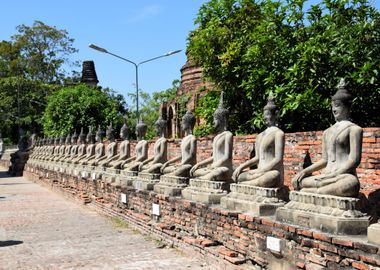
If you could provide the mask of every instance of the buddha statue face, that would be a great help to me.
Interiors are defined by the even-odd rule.
[[[266,109],[263,114],[264,121],[267,127],[275,126],[277,123],[278,115],[276,111],[272,110]]]
[[[332,103],[332,112],[336,121],[338,122],[343,120],[347,120],[349,117],[350,107],[347,103],[346,105],[342,100],[333,100]]]

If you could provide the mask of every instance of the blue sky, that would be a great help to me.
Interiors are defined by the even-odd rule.
[[[135,72],[133,65],[106,54],[91,49],[87,46],[92,43],[105,48],[109,51],[135,62],[140,62],[173,50],[182,49],[180,53],[141,65],[139,73],[139,88],[147,92],[164,90],[170,87],[174,79],[180,79],[180,69],[186,62],[185,52],[187,34],[195,27],[193,22],[200,6],[207,1],[203,0],[123,0],[104,1],[96,0],[91,1],[81,0],[50,1],[46,0],[22,0],[12,1],[8,0],[1,3],[0,26],[1,24],[0,40],[9,40],[12,35],[16,33],[16,26],[21,24],[32,25],[33,21],[39,20],[51,26],[67,30],[70,36],[75,39],[74,45],[80,52],[73,56],[73,60],[94,60],[100,85],[104,87],[110,87],[127,98],[127,93],[134,92]],[[371,0],[376,6],[380,10],[380,0]],[[310,3],[320,2],[317,0],[309,0]]]

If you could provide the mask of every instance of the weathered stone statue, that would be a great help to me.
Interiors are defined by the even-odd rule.
[[[86,138],[87,143],[86,152],[86,156],[82,159],[78,160],[78,164],[85,165],[87,165],[90,160],[94,159],[95,155],[95,146],[96,148],[95,141],[95,135],[92,131],[92,129],[93,128],[89,127],[89,131]]]
[[[64,155],[57,161],[61,162],[63,161],[70,156],[71,148],[72,147],[71,142],[71,136],[69,133],[66,137],[65,142],[65,146]]]
[[[255,215],[273,215],[278,207],[283,206],[282,193],[279,189],[283,184],[283,176],[284,170],[283,165],[284,143],[284,132],[277,127],[279,110],[274,101],[274,97],[270,96],[267,104],[264,108],[263,114],[265,123],[267,127],[264,131],[257,136],[255,146],[256,152],[256,156],[250,159],[237,167],[232,176],[233,180],[238,184],[231,184],[231,193],[221,199],[221,203],[222,207],[234,210],[239,210],[249,212]],[[257,169],[248,169],[255,165]]]
[[[160,116],[155,124],[157,133],[161,138],[157,139],[154,145],[154,156],[143,161],[139,166],[139,171],[138,177],[134,183],[135,189],[149,190],[153,190],[154,185],[159,182],[160,174],[160,170],[163,165],[167,160],[167,141],[166,137],[167,129],[167,121]]]
[[[350,114],[351,99],[351,95],[345,88],[345,81],[341,80],[336,93],[332,98],[332,110],[336,123],[325,131],[324,130],[322,142],[322,156],[321,160],[306,168],[296,175],[292,181],[294,188],[303,192],[331,195],[346,197],[357,197],[359,191],[360,185],[359,181],[356,175],[356,167],[360,164],[362,148],[362,128],[351,122],[349,118]],[[310,176],[312,172],[322,169],[326,169],[320,175]]]
[[[60,158],[64,156],[65,150],[65,137],[63,136],[60,137],[59,145],[58,154],[53,160],[55,162],[57,162]]]
[[[155,124],[157,133],[160,137],[156,141],[154,145],[154,156],[143,161],[139,166],[139,171],[149,173],[160,173],[160,170],[163,165],[167,160],[167,138],[166,140],[167,132],[167,121],[165,120],[160,116],[160,117],[156,122]]]
[[[213,152],[212,157],[206,159],[194,165],[190,171],[190,186],[182,190],[182,196],[186,199],[193,200],[208,204],[215,204],[220,203],[220,198],[226,195],[229,190],[229,185],[231,181],[232,171],[232,160],[233,136],[231,132],[227,130],[228,118],[228,110],[224,107],[223,96],[223,91],[221,94],[219,106],[214,114],[214,123],[217,134],[213,141]]]
[[[98,143],[95,148],[95,154],[94,158],[88,161],[87,165],[92,166],[97,166],[99,161],[103,159],[104,159],[105,153],[105,147],[103,141],[104,133],[101,129],[99,124],[98,129],[96,134],[96,138],[95,138]]]
[[[346,88],[345,82],[342,78],[338,86],[338,90],[332,98],[332,111],[336,121],[334,125],[323,132],[322,147],[322,159],[304,169],[292,179],[292,183],[295,189],[301,191],[292,191],[290,194],[290,202],[283,207],[279,208],[276,213],[276,219],[282,221],[293,222],[307,227],[338,234],[361,234],[366,232],[369,222],[368,216],[357,210],[359,199],[357,199],[360,185],[355,170],[361,159],[362,129],[349,120],[349,115],[351,103],[351,95]],[[320,175],[311,176],[312,172],[325,168]]]
[[[163,174],[160,178],[160,182],[154,186],[154,190],[158,193],[175,196],[181,195],[182,189],[188,185],[190,169],[195,165],[196,161],[196,154],[197,142],[196,138],[192,133],[195,123],[196,119],[192,112],[187,111],[182,120],[182,128],[185,133],[185,137],[182,139],[181,146],[181,155],[174,158],[170,160],[163,164],[161,168],[161,173]],[[180,164],[176,162],[181,161]]]
[[[228,110],[224,108],[223,98],[223,94],[222,92],[219,106],[214,114],[214,123],[217,134],[213,141],[213,153],[211,157],[204,160],[194,165],[190,172],[190,176],[193,177],[206,180],[225,181],[230,181],[232,174],[232,158],[233,136],[231,132],[227,131],[228,117]]]
[[[123,141],[120,143],[119,150],[119,154],[115,156],[115,159],[109,163],[109,167],[113,168],[114,169],[120,169],[121,167],[124,163],[126,159],[130,157],[130,144],[128,138],[128,128],[125,122],[120,131],[120,137]]]
[[[144,139],[147,129],[147,125],[140,120],[136,127],[137,138],[138,142],[135,148],[135,156],[130,158],[126,159],[122,165],[121,165],[125,172],[126,171],[138,171],[140,165],[143,161],[147,159],[148,155],[148,142]]]
[[[103,160],[99,160],[98,162],[98,166],[104,167],[108,167],[109,163],[114,160],[115,160],[117,151],[117,144],[115,141],[114,128],[113,130],[112,125],[111,123],[109,127],[107,130],[106,135],[109,141],[109,143],[106,149],[106,153]]]
[[[170,160],[163,164],[161,168],[161,173],[176,176],[189,177],[189,173],[191,168],[195,165],[196,161],[196,150],[197,142],[196,138],[192,133],[195,123],[195,116],[188,110],[184,116],[183,115],[182,122],[182,128],[185,133],[185,137],[182,139],[181,146],[181,155]],[[178,165],[174,162],[180,161],[181,161]]]
[[[138,143],[135,147],[135,156],[126,159],[120,166],[125,169],[120,171],[121,177],[117,182],[119,182],[121,186],[131,186],[136,179],[138,172],[140,164],[148,158],[148,142],[144,139],[147,129],[147,125],[140,120],[136,127],[136,131]]]
[[[75,129],[75,131],[71,138],[71,142],[72,146],[70,152],[70,157],[66,159],[67,164],[68,163],[71,163],[73,159],[75,159],[77,155],[79,146],[78,143],[78,135],[76,131]]]
[[[232,177],[235,182],[244,183],[245,185],[249,185],[261,187],[277,187],[281,185],[283,180],[283,170],[284,172],[283,164],[284,142],[284,132],[277,127],[278,109],[274,102],[274,98],[270,97],[267,104],[264,108],[264,120],[267,127],[264,131],[257,136],[255,148],[256,150],[256,156],[240,165],[236,169],[233,174]],[[244,171],[244,170],[253,166],[257,164],[257,169]]]
[[[82,159],[86,157],[86,135],[83,130],[83,128],[82,126],[78,141],[79,144],[77,156],[70,162],[73,164],[78,164],[78,162]]]

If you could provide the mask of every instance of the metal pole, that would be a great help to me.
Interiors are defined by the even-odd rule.
[[[138,77],[138,65],[135,65],[136,75],[136,126],[139,122],[139,94]]]

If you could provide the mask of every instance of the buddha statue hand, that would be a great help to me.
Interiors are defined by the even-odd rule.
[[[191,169],[189,173],[192,178],[194,176],[194,172],[198,169],[198,165],[196,165],[198,164],[194,165]]]
[[[301,188],[301,182],[305,177],[309,175],[310,174],[308,174],[303,171],[302,171],[295,175],[296,176],[292,179],[291,183],[292,181],[292,186],[293,186],[295,190],[300,190]]]
[[[236,168],[232,175],[232,178],[234,182],[238,182],[238,178],[241,173],[242,169],[240,166]]]

